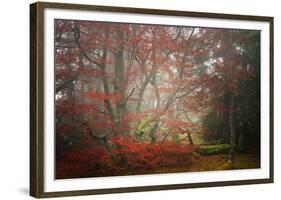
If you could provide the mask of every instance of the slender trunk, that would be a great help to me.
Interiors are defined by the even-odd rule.
[[[109,99],[104,99],[104,103],[105,107],[109,113],[112,119],[114,119],[114,114],[113,109],[111,103]],[[108,95],[110,92],[108,83],[106,78],[104,76],[102,79],[104,91],[104,93]],[[105,66],[102,66],[101,69],[102,73],[104,74],[106,73]],[[106,54],[105,52],[104,54]]]
[[[229,162],[232,166],[234,164],[235,156],[236,138],[234,114],[234,105],[235,91],[234,84],[235,82],[233,74],[234,70],[234,67],[232,63],[233,59],[232,53],[233,45],[233,34],[231,29],[229,35],[229,40],[227,41],[228,51],[228,55],[226,60],[228,61],[230,69],[230,76],[229,80],[230,88],[230,97],[229,116],[229,121],[230,145],[229,158]]]
[[[158,92],[157,79],[156,66],[155,62],[156,58],[156,52],[157,54],[155,47],[156,31],[154,31],[153,34],[152,48],[154,49],[152,53],[152,74],[151,81],[149,76],[149,79],[151,84],[154,88],[156,97],[156,103],[155,107],[157,112],[156,113],[154,124],[150,131],[149,135],[151,142],[152,143],[156,143],[157,137],[156,139],[156,134],[159,129],[160,125],[160,105],[161,101],[159,91]]]
[[[115,118],[116,126],[116,130],[119,135],[122,119],[124,115],[124,111],[126,110],[126,103],[122,103],[122,102],[125,98],[124,78],[124,46],[123,42],[124,38],[123,32],[120,30],[118,30],[117,33],[117,41],[118,45],[117,46],[117,50],[115,53],[115,79],[114,88],[116,93],[120,95],[121,99],[121,101],[117,102],[116,105],[116,120]]]
[[[109,95],[110,93],[109,85],[107,79],[105,75],[106,73],[106,66],[107,52],[107,48],[105,44],[103,48],[102,60],[103,62],[100,66],[101,71],[103,75],[102,78],[103,87],[104,91],[105,94]],[[112,120],[114,121],[115,118],[113,110],[111,103],[109,99],[104,99],[104,104],[106,109],[110,115]],[[106,34],[106,41],[109,36],[109,32],[107,29]]]
[[[141,86],[141,88],[140,88],[137,101],[136,112],[140,112],[141,106],[143,99],[143,97],[145,90],[149,83],[149,81],[150,80],[146,79]]]
[[[193,138],[192,140],[191,133],[189,131],[187,134],[188,140],[190,145],[194,145]]]
[[[234,156],[236,144],[236,139],[235,128],[234,115],[233,111],[234,107],[234,96],[233,94],[231,95],[230,106],[229,118],[230,134],[230,145],[231,145],[229,153],[229,163],[232,165],[234,162]]]
[[[242,130],[239,135],[238,142],[237,146],[240,152],[243,152],[244,150],[244,146],[245,144],[244,139],[245,141],[244,136],[244,131]]]
[[[155,92],[156,96],[156,108],[157,112],[155,117],[155,121],[153,126],[150,131],[149,135],[151,140],[151,143],[156,143],[156,133],[158,132],[160,125],[160,102],[161,98],[160,100],[160,95],[158,91]]]
[[[223,112],[223,125],[222,129],[223,133],[223,141],[226,143],[230,143],[230,134],[229,117],[229,112]],[[225,76],[224,79],[224,86],[225,84],[223,95],[223,106],[226,108],[230,108],[230,97],[229,90],[230,90],[228,86],[229,82],[229,78]]]

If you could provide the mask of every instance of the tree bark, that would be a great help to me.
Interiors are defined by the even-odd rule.
[[[230,146],[231,144],[229,155],[229,163],[232,165],[234,162],[234,156],[236,144],[236,138],[235,129],[234,114],[233,109],[234,111],[234,96],[233,94],[231,95],[230,106],[229,119],[230,135]]]
[[[192,140],[191,133],[188,131],[187,135],[188,139],[190,145],[194,145],[193,138]]]
[[[231,145],[229,153],[229,164],[233,165],[234,164],[235,156],[236,141],[235,122],[235,118],[234,120],[235,115],[234,111],[235,101],[234,103],[235,97],[235,89],[234,87],[235,79],[233,75],[234,71],[234,67],[232,63],[233,59],[233,51],[232,53],[233,47],[233,34],[232,30],[228,30],[230,31],[227,31],[228,41],[226,41],[228,49],[228,54],[226,60],[230,68],[230,75],[228,83],[230,86],[230,96],[229,115],[229,123],[230,145]]]
[[[120,95],[121,99],[121,101],[116,102],[116,117],[115,121],[117,134],[120,134],[121,123],[122,119],[125,114],[124,112],[127,110],[127,104],[122,102],[125,98],[124,71],[124,43],[123,45],[124,40],[124,36],[122,30],[120,30],[120,27],[116,27],[119,29],[117,32],[116,42],[118,43],[116,52],[114,53],[115,59],[115,74],[114,89],[116,93]]]

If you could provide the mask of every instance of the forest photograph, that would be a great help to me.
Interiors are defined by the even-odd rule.
[[[55,32],[54,36],[55,58],[54,62],[55,74],[55,179],[61,179],[153,174],[253,169],[260,168],[260,60],[260,30],[234,29],[165,25],[54,19]]]

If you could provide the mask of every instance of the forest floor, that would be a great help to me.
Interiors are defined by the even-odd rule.
[[[163,173],[184,172],[189,172],[208,171],[212,171],[240,169],[249,169],[260,168],[260,161],[259,157],[255,154],[251,153],[238,153],[240,154],[236,154],[236,157],[233,165],[228,164],[228,154],[208,155],[201,156],[194,160],[190,165],[186,166],[178,167],[160,168],[155,170],[154,173]]]
[[[88,159],[83,159],[78,162],[73,163],[66,160],[64,160],[56,165],[57,167],[57,173],[56,178],[60,179],[63,178],[77,178],[88,177],[111,176],[115,176],[145,174],[152,174],[171,173],[190,172],[209,171],[230,170],[245,169],[249,169],[260,168],[260,160],[259,155],[253,153],[247,152],[249,153],[236,153],[234,163],[232,166],[228,163],[228,154],[204,155],[194,154],[194,159],[186,165],[177,165],[165,167],[163,166],[155,167],[154,169],[132,170],[125,168],[117,172],[111,171],[111,168],[98,169],[100,171],[96,171],[97,169],[92,169]]]

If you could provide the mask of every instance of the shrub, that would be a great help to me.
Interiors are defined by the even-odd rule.
[[[146,143],[142,142],[138,143],[127,141],[123,141],[119,139],[112,142],[119,148],[114,149],[112,152],[117,159],[117,160],[121,165],[129,167],[131,169],[138,170],[142,170],[153,169],[159,167],[177,166],[189,163],[192,157],[191,152],[195,150],[194,147],[187,145],[182,145],[171,142],[167,142],[160,144],[156,144]]]
[[[192,146],[188,145],[182,145],[171,142],[167,142],[160,144],[154,144],[142,142],[133,142],[133,140],[127,139],[114,138],[110,142],[111,149],[109,150],[102,146],[97,146],[75,149],[62,153],[62,155],[56,164],[56,178],[68,178],[89,177],[106,176],[125,175],[134,174],[153,173],[153,170],[169,167],[176,167],[187,166],[193,160],[192,152],[196,149]]]

